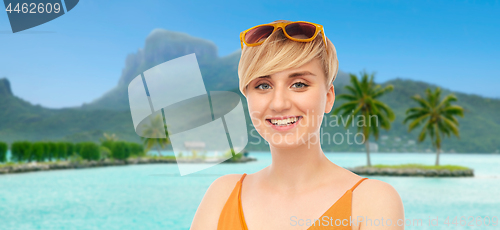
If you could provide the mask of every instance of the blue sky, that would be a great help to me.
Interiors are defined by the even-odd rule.
[[[500,63],[500,4],[499,0],[485,1],[326,1],[254,1],[250,4],[246,1],[169,1],[165,0],[115,1],[83,0],[71,11],[57,19],[26,31],[12,34],[6,11],[0,14],[0,77],[7,77],[11,82],[14,93],[25,100],[51,108],[77,106],[95,99],[116,85],[121,74],[127,54],[134,53],[144,45],[145,38],[153,29],[158,28],[182,32],[213,41],[219,48],[219,56],[224,56],[240,49],[239,33],[252,26],[280,19],[309,21],[321,24],[325,27],[326,34],[336,46],[341,70],[358,74],[363,69],[376,72],[376,81],[381,82],[399,77],[430,82],[456,91],[500,98],[500,71],[498,67]]]

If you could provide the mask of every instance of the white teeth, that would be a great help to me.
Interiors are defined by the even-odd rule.
[[[277,120],[279,119],[271,119],[271,123],[273,123],[275,125],[287,125],[291,123],[296,122],[298,119],[298,117],[293,117],[291,118],[283,119]]]

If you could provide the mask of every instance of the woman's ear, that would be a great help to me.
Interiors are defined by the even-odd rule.
[[[330,84],[327,90],[327,99],[325,109],[325,113],[330,113],[334,104],[335,98],[335,93],[333,84],[334,83]]]

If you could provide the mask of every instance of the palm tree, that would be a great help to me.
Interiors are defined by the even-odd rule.
[[[367,166],[371,166],[370,156],[369,141],[370,134],[374,134],[373,135],[377,141],[379,134],[379,126],[384,129],[389,130],[390,128],[390,124],[395,118],[395,114],[389,106],[378,100],[379,97],[393,90],[393,85],[388,85],[384,87],[373,82],[374,72],[370,75],[365,71],[360,74],[360,80],[355,74],[350,74],[350,79],[351,85],[345,86],[349,93],[338,95],[337,98],[346,100],[346,102],[333,111],[332,117],[340,114],[341,117],[349,117],[344,127],[347,129],[350,123],[357,119],[358,133],[362,133],[364,137],[364,141],[367,157]],[[368,126],[366,123],[368,120]],[[362,125],[359,125],[361,121]]]
[[[108,150],[101,150],[102,157],[105,158],[111,157],[111,151],[113,150],[113,146],[119,139],[116,135],[115,133],[110,134],[106,133],[103,133],[104,138],[100,138],[101,144],[101,146],[105,147]]]
[[[411,108],[406,111],[407,116],[403,122],[405,123],[411,120],[413,121],[409,125],[408,133],[423,123],[423,128],[418,137],[418,141],[421,142],[425,140],[427,133],[430,137],[431,141],[437,152],[435,166],[439,165],[439,156],[441,149],[441,144],[442,138],[445,135],[449,137],[452,133],[459,138],[459,128],[458,130],[459,123],[455,116],[463,116],[464,109],[461,107],[450,103],[457,100],[456,96],[452,94],[448,95],[441,100],[441,90],[439,87],[433,92],[428,88],[425,93],[427,97],[424,99],[418,94],[412,97],[420,106]]]
[[[152,146],[156,146],[159,156],[163,156],[161,154],[160,147],[164,149],[165,145],[170,144],[169,136],[166,123],[165,125],[164,123],[161,114],[158,114],[158,115],[151,119],[150,120],[150,124],[145,124],[143,130],[143,136],[154,137],[160,137],[164,135],[167,137],[165,138],[149,138],[141,137],[144,143],[146,153],[150,150]],[[161,128],[158,127],[163,127],[164,129],[163,131]]]

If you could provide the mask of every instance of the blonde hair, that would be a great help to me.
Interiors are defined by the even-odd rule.
[[[319,58],[321,62],[324,71],[327,88],[332,84],[335,79],[338,72],[338,61],[335,47],[331,41],[327,38],[327,44],[328,54],[327,54],[323,41],[321,32],[312,42],[298,42],[290,40],[284,35],[282,30],[280,28],[272,34],[260,45],[252,47],[244,46],[241,56],[238,68],[239,82],[239,87],[242,94],[246,97],[245,90],[248,84],[253,80],[261,76],[270,75],[287,69],[299,67],[311,61],[315,58]],[[287,20],[278,20],[271,23],[282,22],[291,22]]]

